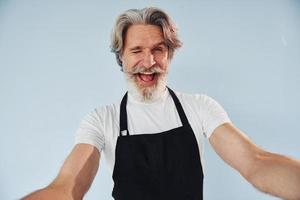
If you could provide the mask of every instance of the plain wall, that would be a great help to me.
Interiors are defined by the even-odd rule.
[[[142,8],[146,6],[157,6],[167,11],[175,21],[179,29],[179,35],[184,44],[176,54],[170,66],[169,86],[175,90],[187,93],[204,93],[216,99],[225,109],[236,126],[243,130],[258,145],[268,150],[300,159],[300,131],[299,127],[300,111],[300,68],[300,1],[281,0],[227,1],[217,0],[197,1],[133,1],[59,0],[45,1],[29,0],[25,1],[1,0],[0,5],[0,150],[0,199],[17,199],[32,191],[45,186],[56,176],[60,167],[73,146],[75,133],[81,119],[95,107],[112,103],[120,99],[126,90],[124,78],[109,47],[111,29],[117,15],[130,8]],[[206,140],[205,151],[205,187],[204,195],[206,200],[229,199],[233,200],[276,199],[257,191],[236,172],[226,165],[214,152]],[[100,168],[93,184],[85,199],[90,200],[99,199],[104,200],[111,199],[112,181],[104,160],[101,160]]]

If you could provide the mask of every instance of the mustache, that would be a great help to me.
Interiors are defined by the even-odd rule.
[[[147,68],[143,66],[135,66],[130,69],[125,71],[125,73],[129,73],[130,74],[135,75],[139,73],[147,73],[145,72],[151,73],[155,73],[162,74],[167,73],[167,71],[160,68],[160,67],[156,65],[150,68]]]

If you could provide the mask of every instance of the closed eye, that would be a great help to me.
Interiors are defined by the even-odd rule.
[[[136,54],[141,52],[141,50],[134,50],[136,51],[131,51],[131,53]]]
[[[152,50],[156,51],[160,51],[160,53],[163,49],[161,47],[157,47]]]

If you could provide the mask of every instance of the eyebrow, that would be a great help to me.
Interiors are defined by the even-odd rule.
[[[162,42],[159,42],[153,45],[152,48],[162,45],[165,45],[166,47],[166,43],[164,41],[160,41]],[[130,51],[139,50],[143,48],[140,46],[136,46],[129,48]]]

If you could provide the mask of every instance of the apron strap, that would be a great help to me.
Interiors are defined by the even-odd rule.
[[[127,91],[126,93],[122,99],[120,107],[120,131],[119,135],[122,136],[123,134],[121,133],[126,132],[127,137],[129,134],[129,133],[127,125],[127,111],[126,107],[127,103],[128,93]]]
[[[189,123],[184,111],[182,106],[178,98],[174,92],[173,90],[172,90],[168,87],[167,87],[174,102],[178,113],[181,120],[182,124],[184,127],[188,127],[189,125]]]

